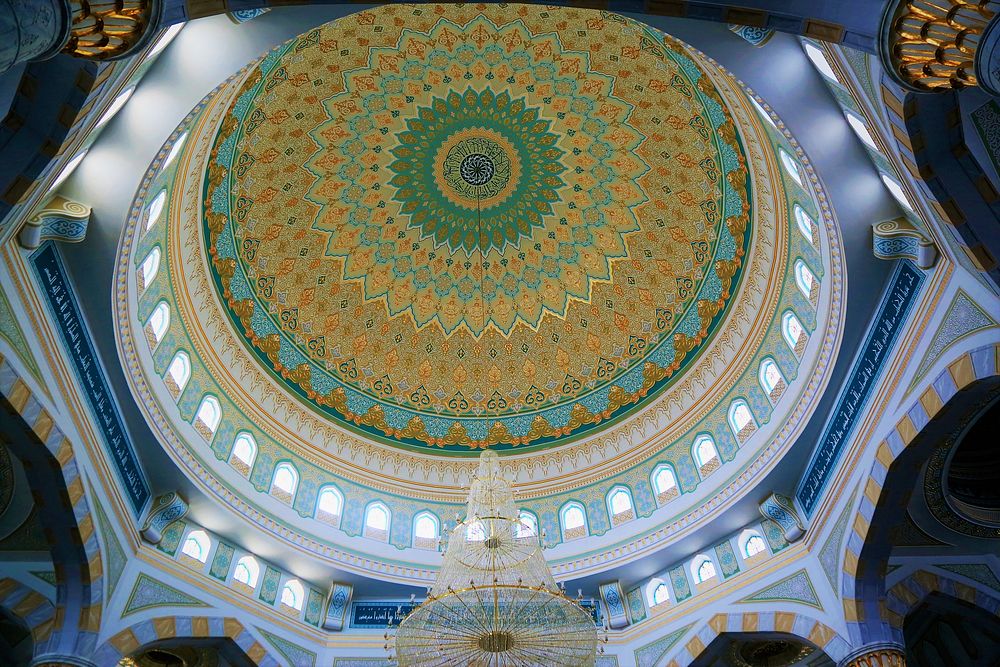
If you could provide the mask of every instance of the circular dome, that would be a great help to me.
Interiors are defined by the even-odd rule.
[[[593,39],[565,39],[545,11],[498,12],[469,9],[428,11],[400,23],[375,12],[366,46],[336,50],[336,72],[320,76],[315,68],[359,30],[356,20],[336,21],[275,52],[243,83],[213,141],[214,159],[207,174],[205,224],[215,286],[238,333],[272,377],[311,408],[355,433],[391,444],[460,452],[478,448],[542,448],[596,431],[651,402],[698,357],[732,297],[750,234],[746,156],[718,94],[700,71],[675,64],[668,78],[645,85],[620,83],[621,61],[602,56]],[[634,23],[610,21],[593,35],[613,43],[642,41]],[[637,71],[667,70],[662,55],[638,49],[628,57]]]
[[[339,564],[410,579],[425,577],[435,558],[421,551],[412,526],[418,516],[450,517],[460,508],[479,448],[499,450],[527,510],[566,560],[587,549],[559,520],[569,502],[586,514],[582,534],[649,546],[648,537],[685,530],[734,499],[790,445],[822,386],[842,328],[842,260],[823,192],[787,136],[761,118],[741,85],[700,53],[637,22],[606,12],[518,5],[387,5],[326,24],[272,51],[206,97],[164,147],[141,188],[121,245],[117,287],[119,346],[136,396],[169,453],[202,485],[250,522]],[[387,565],[374,538],[405,550],[409,569]],[[368,508],[378,506],[385,529],[366,533]],[[335,512],[320,509],[326,490],[336,494]]]

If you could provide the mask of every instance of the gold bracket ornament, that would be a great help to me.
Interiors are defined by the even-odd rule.
[[[91,207],[56,195],[40,210],[25,222],[18,235],[18,240],[21,246],[27,249],[34,249],[47,240],[69,243],[78,243],[84,240],[91,216]]]
[[[886,260],[907,259],[913,262],[920,268],[926,270],[934,266],[939,254],[936,245],[911,223],[903,217],[878,223],[873,226],[873,253],[877,258]]]
[[[980,46],[984,33],[992,32],[992,24],[1000,5],[997,0],[891,0],[883,15],[879,36],[879,49],[883,64],[894,80],[905,88],[915,92],[936,92],[980,85]]]
[[[155,0],[70,0],[71,21],[69,38],[62,51],[73,56],[93,60],[108,60],[127,56],[144,46],[155,31],[161,2]]]

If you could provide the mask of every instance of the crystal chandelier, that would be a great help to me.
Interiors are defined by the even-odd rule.
[[[460,520],[449,537],[440,572],[424,603],[412,610],[400,624],[395,637],[395,652],[399,667],[435,667],[468,666],[473,667],[594,666],[599,636],[592,615],[558,588],[543,556],[535,528],[519,520],[509,483],[500,474],[498,454],[487,450],[481,454],[478,472],[472,481],[465,520]]]

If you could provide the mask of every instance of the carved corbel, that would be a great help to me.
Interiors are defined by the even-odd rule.
[[[177,492],[170,492],[157,497],[150,507],[140,532],[143,539],[152,544],[157,544],[161,541],[163,530],[170,524],[182,518],[188,513],[188,503]]]
[[[911,223],[905,217],[873,224],[873,252],[877,258],[886,260],[909,259],[922,269],[928,269],[934,266],[939,254],[936,245]]]
[[[45,241],[50,240],[68,243],[79,243],[85,239],[91,216],[91,208],[56,194],[44,207],[25,222],[18,235],[20,245],[28,250],[36,248]]]
[[[792,501],[789,497],[777,493],[773,493],[758,505],[760,513],[766,518],[772,520],[780,526],[788,543],[795,542],[804,535],[804,526]]]

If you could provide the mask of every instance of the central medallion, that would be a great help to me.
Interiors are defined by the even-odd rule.
[[[586,34],[559,30],[541,9],[456,4],[431,15],[422,7],[392,5],[357,20],[318,29],[279,49],[248,78],[220,131],[205,191],[212,263],[233,321],[262,360],[318,410],[357,431],[413,446],[471,447],[537,445],[589,433],[645,403],[687,366],[716,326],[738,278],[749,220],[745,157],[713,84],[682,51],[628,23],[596,15]],[[599,48],[609,42],[625,45],[613,58]]]

